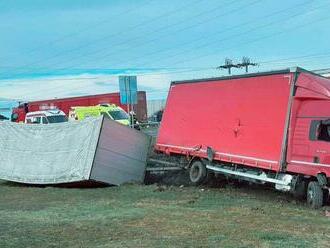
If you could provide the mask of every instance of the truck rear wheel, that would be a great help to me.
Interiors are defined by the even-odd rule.
[[[205,165],[199,160],[197,160],[193,162],[190,168],[189,174],[191,183],[197,186],[202,184],[206,181],[207,175],[207,169]]]
[[[316,209],[322,207],[323,203],[323,191],[321,187],[317,181],[312,181],[310,182],[309,182],[307,190],[307,204],[312,208]]]

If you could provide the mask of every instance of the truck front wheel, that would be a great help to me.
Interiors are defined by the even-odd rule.
[[[321,187],[317,181],[312,181],[310,182],[309,182],[307,190],[307,204],[312,208],[316,209],[322,207],[323,203],[323,191]]]
[[[207,169],[205,165],[199,160],[197,160],[193,162],[190,168],[189,174],[191,183],[197,186],[202,184],[206,181],[207,175]]]

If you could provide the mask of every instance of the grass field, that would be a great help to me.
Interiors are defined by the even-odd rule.
[[[290,196],[266,189],[248,188],[235,188],[231,186],[220,188],[169,187],[152,185],[148,186],[132,185],[91,189],[59,188],[48,187],[44,188],[22,186],[15,184],[0,182],[0,247],[282,247],[330,247],[330,218],[325,216],[325,209],[315,211],[305,207],[303,203],[294,201]]]

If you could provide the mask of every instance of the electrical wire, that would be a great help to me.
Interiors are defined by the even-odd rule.
[[[121,46],[124,44],[128,44],[132,42],[141,38],[144,38],[156,33],[158,34],[161,31],[168,29],[168,28],[182,24],[189,19],[197,19],[202,16],[207,14],[210,18],[205,19],[207,20],[200,21],[195,24],[178,29],[173,33],[178,33],[201,25],[212,21],[219,18],[242,10],[246,7],[249,7],[257,3],[261,2],[261,0],[256,0],[254,1],[234,9],[228,12],[220,13],[216,15],[209,15],[219,9],[223,9],[222,5],[207,11],[198,14],[189,18],[187,18],[183,21],[176,22],[171,24],[156,28],[156,29],[138,36],[130,39],[125,42],[119,42],[112,45],[112,49],[117,46]],[[127,51],[127,48],[118,49],[109,53],[104,53],[105,49],[104,48],[85,54],[80,54],[79,56],[72,59],[66,60],[66,62],[74,61],[78,58],[87,58],[95,56],[95,54],[101,53],[101,58],[106,58],[122,52]],[[147,45],[159,40],[164,37],[168,37],[170,34],[166,33],[162,35],[159,35],[155,38],[146,42],[142,41],[142,43],[134,44],[133,48],[135,49],[139,47]],[[225,6],[238,2],[236,1],[232,1]]]
[[[215,32],[214,34],[218,35],[237,28],[240,27],[248,25],[257,21],[260,20],[274,16],[275,16],[293,8],[295,9],[300,6],[304,6],[308,3],[311,3],[309,2],[304,2],[306,3],[296,5],[293,7],[289,9],[287,8],[283,10],[279,11],[277,11],[268,15],[255,19],[243,24],[235,25],[229,28],[218,31],[220,32]],[[203,40],[206,38],[203,36],[197,39],[191,40],[190,40],[181,44],[178,46],[173,47],[170,49],[167,48],[154,51],[150,53],[144,54],[143,58],[144,57],[148,57],[146,58],[150,59],[149,55],[157,55],[160,53],[170,50],[176,49],[179,47],[184,47],[197,41]],[[260,28],[254,28],[242,33],[240,32],[239,34],[229,37],[231,38],[220,39],[222,40],[217,40],[217,42],[222,41],[229,40],[232,38],[234,38],[243,34],[246,34],[259,29]],[[181,54],[191,51],[189,50],[191,49],[187,49],[180,53]],[[135,57],[130,60],[136,61],[139,57]],[[193,48],[194,50],[199,48],[198,46],[197,48]],[[208,35],[208,39],[210,38]],[[119,61],[123,61],[125,60],[121,60]],[[260,27],[263,28],[263,26]]]
[[[95,29],[95,28],[106,24],[110,22],[113,22],[113,18],[120,17],[123,15],[126,15],[130,13],[138,10],[148,5],[155,0],[150,0],[148,1],[147,1],[143,4],[139,4],[138,7],[134,6],[134,7],[127,10],[123,11],[118,14],[111,16],[111,19],[108,17],[81,29],[75,31],[62,36],[49,42],[45,45],[36,47],[31,49],[24,53],[31,55],[35,52],[40,50],[41,47],[48,47],[52,46],[69,38],[71,38],[89,30]]]
[[[220,49],[213,50],[209,53],[208,53],[198,56],[191,58],[186,58],[170,64],[173,66],[179,64],[184,63],[187,61],[193,61],[198,59],[207,57],[211,55],[214,55],[216,51],[221,50],[221,52],[230,50],[235,49],[238,47],[249,45],[256,42],[278,35],[281,35],[286,33],[289,31],[296,31],[296,30],[306,26],[307,25],[326,20],[330,19],[327,16],[326,18],[322,18],[305,23],[301,25],[298,25],[292,28],[273,33],[272,34],[263,36],[256,39],[251,40],[247,42],[242,42],[231,47],[227,48],[220,47]],[[207,45],[197,46],[199,47],[194,47],[194,50],[197,50],[201,48],[207,47],[211,44],[205,44]],[[171,58],[176,57],[181,54],[187,52],[186,50],[183,52],[181,52],[172,56],[171,57]],[[246,33],[250,33],[250,29],[248,32],[243,32]],[[218,44],[218,40],[214,43]],[[262,26],[266,27],[266,24]],[[147,62],[144,66],[148,64]]]
[[[131,30],[135,30],[140,27],[145,27],[143,26],[151,24],[155,21],[162,18],[170,16],[176,13],[186,9],[187,7],[200,2],[200,0],[196,0],[191,3],[189,3],[174,10],[169,11],[163,14],[153,18],[151,18],[145,21],[143,21],[130,27],[124,29],[115,33],[108,34],[92,41],[87,43],[87,44],[80,45],[74,48],[61,51],[53,55],[46,59],[41,59],[31,63],[21,66],[19,67],[24,69],[32,64],[39,64],[46,61],[52,60],[55,58],[61,57],[62,55],[66,55],[71,52],[78,51],[83,48],[85,48],[94,45],[99,42],[103,41],[107,39],[123,35],[123,34],[127,34],[127,32]],[[234,2],[236,1],[231,1]]]

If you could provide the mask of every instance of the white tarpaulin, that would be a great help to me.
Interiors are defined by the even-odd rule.
[[[6,122],[0,123],[0,179],[25,183],[42,184],[64,183],[88,180],[90,174],[102,122],[102,118],[96,119],[87,119],[81,122],[72,122],[44,125],[29,125]]]
[[[144,178],[146,162],[150,140],[145,134],[106,118],[100,117],[98,118],[88,118],[80,122],[72,122],[43,125],[30,125],[5,122],[0,123],[0,179],[31,184],[53,184],[79,182],[88,180],[117,185],[128,182],[143,182]]]

